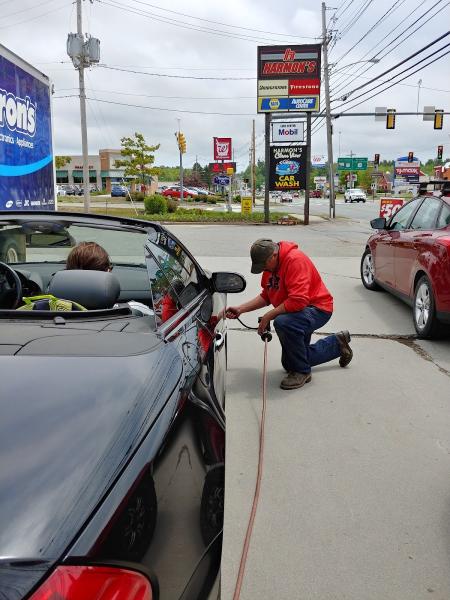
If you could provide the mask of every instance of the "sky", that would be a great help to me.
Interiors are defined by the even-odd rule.
[[[96,154],[100,148],[120,148],[120,137],[142,132],[149,144],[161,146],[155,156],[155,165],[178,165],[178,153],[175,136],[179,122],[188,142],[184,163],[189,168],[197,159],[202,165],[212,161],[213,136],[231,137],[238,171],[247,167],[253,118],[256,124],[256,157],[264,159],[264,116],[256,112],[256,58],[258,45],[321,43],[321,3],[317,0],[302,1],[232,0],[225,2],[208,2],[197,0],[83,0],[83,31],[101,41],[101,62],[86,71],[89,154]],[[350,102],[351,98],[371,90],[382,93],[354,108],[352,112],[372,112],[380,105],[409,113],[430,105],[450,111],[450,54],[385,91],[379,80],[353,93],[345,104],[339,98],[369,81],[447,32],[450,21],[450,1],[440,0],[335,0],[326,11],[327,26],[331,31],[330,56],[332,111],[342,112],[369,96]],[[67,33],[76,31],[76,4],[70,0],[0,0],[1,15],[0,34],[2,44],[47,74],[53,82],[54,145],[56,154],[81,154],[80,112],[78,95],[78,74],[66,53]],[[412,151],[423,161],[436,156],[437,146],[444,145],[444,156],[450,156],[450,115],[445,117],[443,131],[433,131],[433,124],[417,116],[397,116],[395,130],[385,130],[385,122],[375,122],[374,117],[341,117],[333,122],[333,150],[335,160],[350,153],[371,158],[378,152],[381,160],[389,160]],[[450,35],[380,80],[394,82],[392,75],[450,44]],[[326,154],[325,128],[318,119],[313,125],[312,154]],[[404,77],[449,50],[449,46],[402,75]],[[380,60],[376,65],[367,61],[373,58]]]

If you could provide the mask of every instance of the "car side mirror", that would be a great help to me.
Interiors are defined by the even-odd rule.
[[[370,221],[370,224],[373,229],[381,230],[386,229],[386,219],[382,217],[380,217],[374,219]]]
[[[236,273],[226,272],[217,272],[212,274],[212,280],[214,287],[217,292],[226,293],[239,293],[245,290],[246,286],[246,281],[242,275]]]

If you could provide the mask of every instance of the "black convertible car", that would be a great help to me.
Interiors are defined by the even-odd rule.
[[[78,214],[34,212],[27,213],[0,212],[0,596],[1,600],[132,600],[209,598],[219,579],[224,501],[226,327],[223,313],[227,293],[243,291],[246,281],[238,274],[205,272],[179,240],[160,225],[139,220]],[[111,272],[65,270],[66,256],[79,241],[97,241],[109,252],[113,267]],[[48,298],[66,300],[64,311],[47,302]]]

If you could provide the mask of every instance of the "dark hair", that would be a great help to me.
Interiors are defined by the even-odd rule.
[[[111,264],[109,256],[103,247],[95,242],[80,242],[77,246],[72,249],[67,258],[66,265],[67,270],[79,269],[86,270],[90,270],[107,271],[111,268]]]

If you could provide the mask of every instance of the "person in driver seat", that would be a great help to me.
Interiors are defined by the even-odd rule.
[[[76,269],[87,270],[112,271],[112,264],[109,256],[105,249],[97,243],[92,241],[85,241],[79,243],[72,249],[67,258],[66,263],[66,270],[72,270]],[[127,303],[134,312],[143,315],[153,315],[154,311],[146,305],[137,301],[132,300]]]

